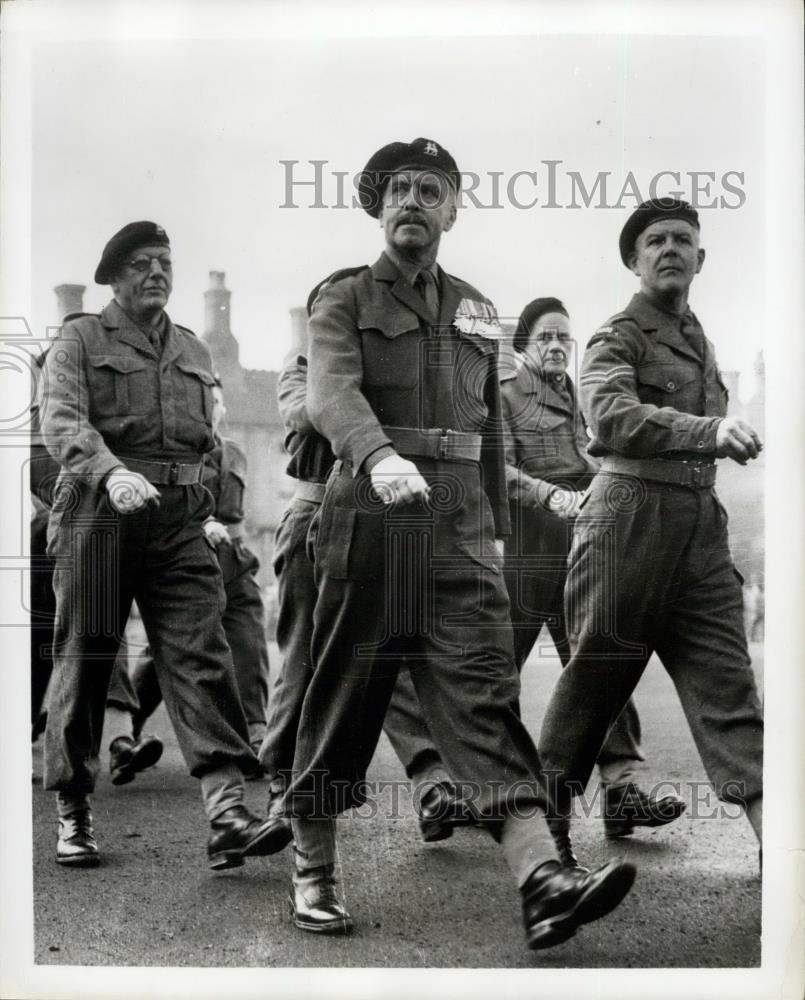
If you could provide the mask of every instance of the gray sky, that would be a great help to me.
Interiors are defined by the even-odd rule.
[[[85,308],[100,309],[109,295],[91,281],[102,245],[123,223],[146,217],[162,223],[172,238],[176,266],[171,316],[201,333],[208,270],[224,270],[233,295],[232,322],[244,365],[277,368],[289,344],[289,307],[304,303],[310,288],[334,268],[373,261],[382,248],[381,230],[361,209],[313,208],[311,188],[295,189],[296,209],[284,208],[287,160],[298,160],[296,179],[313,179],[312,159],[326,160],[324,201],[337,201],[335,170],[355,173],[381,144],[431,136],[452,152],[462,170],[480,173],[479,199],[488,206],[493,197],[491,172],[502,172],[500,208],[467,207],[443,242],[440,259],[445,268],[477,285],[496,302],[501,317],[516,316],[525,302],[538,295],[559,295],[569,307],[580,342],[627,301],[636,285],[617,256],[617,234],[636,200],[627,194],[620,208],[516,208],[506,196],[506,184],[517,171],[536,171],[537,183],[521,177],[514,192],[521,202],[548,201],[548,160],[558,160],[556,202],[565,207],[572,197],[569,171],[577,171],[590,190],[599,172],[608,171],[608,203],[614,204],[631,170],[645,198],[652,176],[664,170],[681,172],[681,185],[666,177],[658,191],[682,190],[691,199],[690,170],[716,174],[701,204],[721,198],[740,207],[702,210],[702,241],[710,256],[690,298],[716,348],[723,368],[748,368],[761,345],[753,318],[764,309],[763,267],[764,115],[764,50],[754,38],[572,34],[552,37],[533,33],[509,37],[169,39],[48,42],[33,49],[32,316],[38,330],[57,319],[53,286],[66,280],[88,284]],[[726,180],[742,194],[730,193],[721,178],[730,170],[744,175]]]

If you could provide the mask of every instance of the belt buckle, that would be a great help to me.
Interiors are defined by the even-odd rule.
[[[447,459],[449,456],[449,446],[450,440],[449,435],[449,431],[444,431],[439,438],[439,446],[438,457],[442,459]]]
[[[690,466],[690,470],[692,481],[694,486],[699,487],[702,485],[703,478],[704,466],[697,464],[693,464]]]
[[[180,467],[178,463],[175,462],[170,465],[169,472],[169,485],[178,485]]]

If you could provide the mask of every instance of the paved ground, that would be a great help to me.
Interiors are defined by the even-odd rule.
[[[62,870],[52,861],[55,831],[51,796],[33,785],[35,961],[42,964],[293,967],[297,966],[565,968],[755,966],[760,962],[760,885],[755,838],[745,820],[709,816],[717,811],[673,689],[660,664],[651,663],[637,692],[648,760],[643,785],[665,779],[681,783],[689,812],[673,826],[643,833],[613,849],[603,842],[600,820],[590,816],[576,824],[575,840],[583,861],[598,864],[614,853],[626,855],[641,869],[633,892],[612,917],[582,929],[575,939],[547,952],[531,953],[524,947],[517,895],[497,847],[479,830],[459,830],[450,841],[428,847],[419,842],[409,795],[400,795],[399,816],[388,817],[391,795],[381,796],[378,815],[347,818],[340,823],[342,876],[357,932],[351,939],[321,939],[295,930],[285,909],[290,855],[251,860],[241,870],[215,875],[206,868],[206,830],[196,783],[186,775],[167,718],[160,711],[151,728],[167,742],[164,760],[129,786],[114,789],[105,772],[93,802],[104,864],[95,870]],[[523,706],[526,722],[537,728],[559,664],[548,651],[532,660],[525,671]],[[385,739],[372,765],[370,780],[403,780],[404,774]],[[248,786],[251,807],[261,809],[266,789],[259,783]],[[41,777],[41,751],[35,747],[34,767]],[[757,670],[761,670],[760,647],[755,647]]]

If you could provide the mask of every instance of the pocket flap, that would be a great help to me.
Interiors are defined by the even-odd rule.
[[[692,381],[698,377],[695,373],[687,372],[672,364],[659,363],[641,365],[637,370],[637,380],[641,383],[653,386],[667,392],[673,392]]]
[[[121,373],[125,374],[146,369],[147,365],[146,361],[140,358],[124,355],[96,355],[89,357],[90,364],[95,368],[108,368]]]
[[[177,359],[175,363],[178,368],[185,373],[195,377],[209,386],[213,386],[215,382],[214,376],[208,371],[188,361],[181,359]]]
[[[360,331],[370,330],[376,330],[389,339],[393,339],[403,333],[419,329],[420,323],[419,318],[411,311],[400,309],[396,309],[392,312],[375,309],[367,309],[360,313],[356,322]]]

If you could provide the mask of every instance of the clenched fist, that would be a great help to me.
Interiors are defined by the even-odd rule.
[[[120,514],[127,514],[139,511],[152,499],[158,504],[159,492],[145,477],[124,467],[120,467],[109,474],[105,482],[105,487],[111,507]]]
[[[386,505],[397,503],[410,503],[416,500],[427,501],[430,495],[430,488],[414,463],[395,454],[388,456],[377,463],[371,470],[370,474],[373,490]]]
[[[716,440],[716,455],[721,458],[728,457],[742,465],[746,465],[749,459],[755,459],[763,448],[762,442],[758,434],[750,424],[738,417],[733,416],[724,418],[718,426]]]

